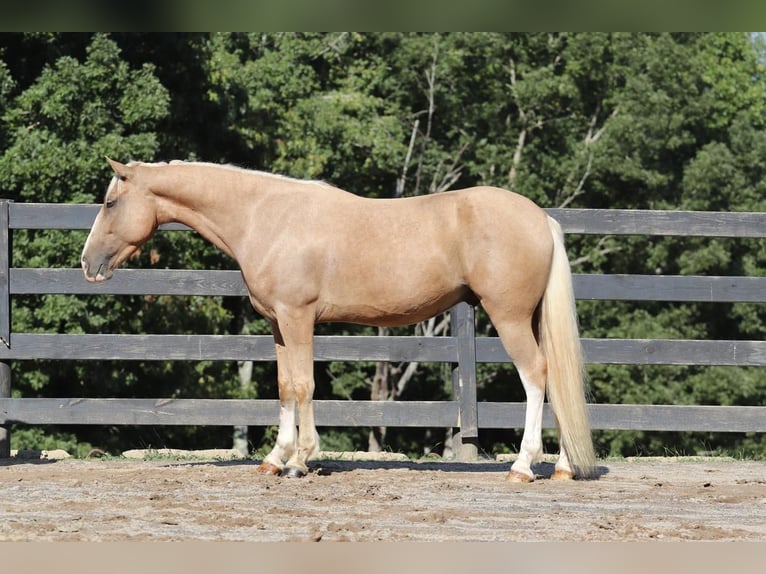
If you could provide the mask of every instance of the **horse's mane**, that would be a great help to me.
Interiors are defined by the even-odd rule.
[[[210,162],[206,162],[179,160],[171,160],[169,163],[165,162],[158,162],[148,165],[191,165],[216,168],[221,168],[234,171],[238,171],[281,180],[287,182],[305,184],[311,184],[324,186],[335,187],[331,184],[320,180],[306,180],[280,174],[246,168],[232,164],[219,164]]]

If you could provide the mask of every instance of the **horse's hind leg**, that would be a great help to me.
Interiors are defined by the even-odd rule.
[[[551,480],[570,480],[574,478],[574,472],[568,457],[566,448],[562,440],[560,442],[560,454],[555,466],[554,472],[551,476]]]
[[[542,419],[547,373],[547,364],[533,333],[530,318],[520,322],[504,322],[492,319],[506,351],[513,361],[519,373],[526,395],[525,425],[519,454],[507,478],[512,482],[530,482],[535,478],[530,466],[542,456]]]

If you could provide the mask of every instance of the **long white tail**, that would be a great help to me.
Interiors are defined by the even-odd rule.
[[[593,446],[588,412],[586,404],[585,369],[579,334],[570,266],[565,249],[563,232],[558,222],[548,216],[548,223],[554,242],[552,266],[546,290],[543,298],[540,323],[541,346],[548,363],[548,398],[558,423],[562,444],[578,476],[592,476],[595,471],[595,455]]]

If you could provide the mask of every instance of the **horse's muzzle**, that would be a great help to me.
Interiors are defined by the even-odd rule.
[[[91,283],[95,283],[104,281],[110,279],[112,275],[112,271],[106,262],[101,262],[98,266],[92,265],[84,258],[82,258],[81,263],[85,279]]]

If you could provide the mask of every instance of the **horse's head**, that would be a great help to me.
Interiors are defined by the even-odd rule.
[[[82,252],[81,262],[85,278],[91,282],[99,282],[111,278],[113,271],[132,255],[151,237],[157,226],[156,204],[154,196],[146,186],[142,185],[139,171],[134,164],[125,165],[107,158],[115,174],[107,190],[103,204],[95,220]]]

